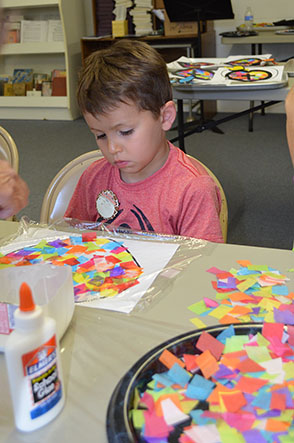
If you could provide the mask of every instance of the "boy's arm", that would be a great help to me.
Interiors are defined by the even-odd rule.
[[[180,231],[179,235],[193,237],[215,242],[223,243],[222,231],[219,218],[219,214],[221,206],[221,199],[219,190],[211,177],[207,176],[201,176],[194,181],[185,192],[182,199],[182,207],[178,222]]]
[[[294,167],[294,86],[293,86],[287,96],[286,99],[285,104],[287,121],[286,119],[286,128],[287,138],[289,149],[290,154],[293,165]]]

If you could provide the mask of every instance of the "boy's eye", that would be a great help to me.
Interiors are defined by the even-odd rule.
[[[97,140],[101,139],[105,137],[105,134],[98,135],[97,133],[96,138]]]
[[[120,131],[120,134],[123,136],[127,136],[132,134],[133,133],[133,129],[131,129],[124,131]]]

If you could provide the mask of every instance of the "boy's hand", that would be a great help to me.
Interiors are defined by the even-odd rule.
[[[23,179],[12,169],[8,162],[0,159],[0,218],[4,219],[8,218],[17,213],[27,205],[28,203],[29,190],[27,185]]]

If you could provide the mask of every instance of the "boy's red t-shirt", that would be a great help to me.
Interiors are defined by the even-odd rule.
[[[101,191],[110,190],[117,196],[119,203],[118,214],[112,219],[105,222],[114,227],[129,228],[136,231],[142,230],[165,234],[186,236],[203,239],[215,242],[223,242],[219,216],[221,204],[220,191],[203,166],[170,143],[170,151],[166,163],[156,172],[145,180],[135,183],[126,183],[122,181],[119,170],[103,158],[92,163],[83,173],[78,183],[65,213],[65,217],[74,218],[83,221],[105,221],[98,214],[96,206],[96,200]]]

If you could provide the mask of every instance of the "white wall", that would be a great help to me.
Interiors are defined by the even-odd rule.
[[[94,21],[92,5],[92,0],[84,0],[85,22],[86,20],[86,35],[89,36],[93,36],[94,34]]]
[[[219,34],[226,31],[235,30],[240,24],[244,23],[244,14],[247,6],[251,7],[254,17],[254,23],[278,21],[284,19],[294,19],[294,0],[231,0],[233,10],[235,17],[233,20],[218,20],[214,22],[216,37],[216,57],[226,57],[229,55],[244,55],[251,54],[251,45],[238,44],[230,45],[223,45]],[[263,45],[262,52],[271,54],[278,60],[282,60],[294,56],[294,44],[274,44],[270,45]],[[244,104],[231,101],[218,101],[218,110],[222,112],[230,112],[245,109]],[[284,112],[284,103],[267,109],[267,112]]]

